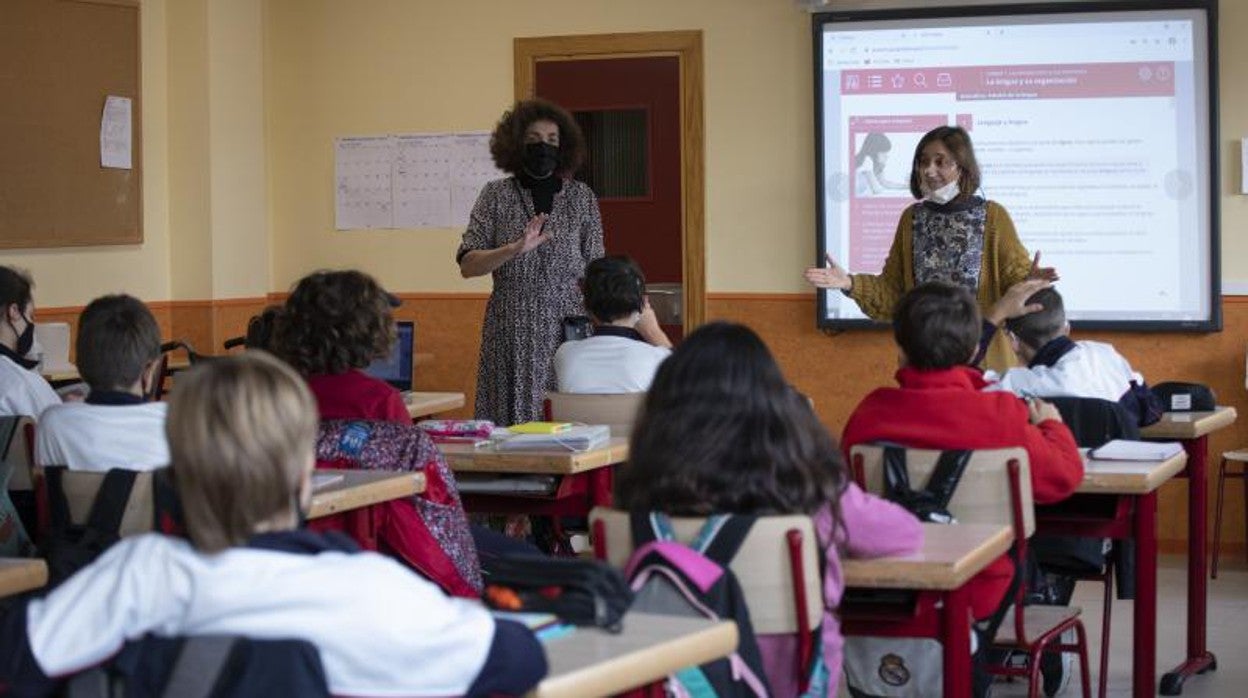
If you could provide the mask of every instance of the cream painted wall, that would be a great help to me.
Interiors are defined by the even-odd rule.
[[[143,212],[144,242],[136,245],[38,250],[5,250],[0,253],[0,263],[17,265],[29,269],[36,281],[36,303],[45,307],[80,305],[103,293],[124,291],[145,299],[162,300],[170,298],[169,171],[167,90],[168,50],[166,30],[166,0],[143,0],[141,12],[142,92],[141,116],[142,120]]]
[[[628,3],[582,0],[384,2],[374,0],[213,0],[142,0],[144,221],[146,242],[135,246],[3,252],[3,262],[29,267],[37,279],[41,306],[79,305],[104,292],[126,291],[150,300],[224,298],[284,289],[304,272],[322,266],[358,266],[376,273],[391,287],[406,291],[480,291],[489,281],[462,281],[451,262],[459,231],[436,230],[336,233],[332,213],[332,139],[334,135],[488,129],[512,98],[512,38],[518,36],[684,29],[704,31],[706,70],[708,285],[711,291],[805,292],[796,272],[813,256],[813,176],[808,15],[786,0],[637,0]],[[1240,195],[1238,139],[1248,134],[1248,45],[1235,39],[1248,31],[1248,3],[1223,1],[1221,7],[1222,258],[1225,281],[1248,293],[1248,196]]]
[[[263,43],[262,4],[256,0],[212,0],[208,7],[208,141],[209,153],[211,265],[213,299],[263,296],[270,288],[270,246],[264,120]]]
[[[280,289],[314,267],[355,265],[377,274],[387,285],[404,290],[458,291],[488,289],[488,281],[462,282],[450,260],[459,238],[456,230],[334,232],[332,139],[337,135],[488,129],[512,96],[512,37],[698,28],[704,32],[706,71],[707,190],[707,272],[710,291],[806,292],[798,272],[813,258],[813,149],[809,15],[787,0],[636,0],[627,3],[573,0],[458,2],[401,2],[321,0],[269,0],[266,49],[275,282]],[[1243,89],[1248,48],[1232,39],[1248,30],[1248,2],[1222,2],[1220,22],[1223,155],[1223,268],[1226,281],[1248,283],[1248,197],[1229,193],[1238,185],[1239,156],[1231,147],[1248,131],[1248,90]]]
[[[267,101],[274,246],[274,281],[282,289],[310,270],[322,266],[358,266],[378,275],[386,285],[407,291],[465,291],[488,289],[488,280],[462,281],[453,260],[460,230],[333,231],[333,137],[344,135],[489,129],[512,100],[512,38],[518,36],[688,29],[704,30],[706,71],[708,283],[712,290],[801,290],[799,270],[813,258],[813,177],[808,18],[794,3],[752,0],[635,0],[628,2],[553,0],[538,2],[402,2],[311,0],[272,0],[266,4]]]

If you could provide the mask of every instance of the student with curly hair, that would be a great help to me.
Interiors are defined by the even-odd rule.
[[[702,326],[687,337],[657,371],[632,434],[629,466],[619,471],[615,505],[630,511],[659,511],[678,516],[707,516],[713,514],[811,514],[825,555],[824,612],[821,641],[828,686],[838,685],[843,643],[835,613],[844,590],[841,557],[873,557],[911,552],[921,544],[922,530],[916,518],[901,507],[863,492],[850,478],[834,439],[812,411],[809,401],[788,384],[767,347],[753,331],[741,325],[719,322]],[[796,636],[759,634],[758,641],[773,696],[798,695],[794,672],[798,645]]]
[[[475,409],[476,416],[506,426],[539,418],[545,393],[555,388],[552,360],[562,336],[562,318],[583,313],[577,285],[588,263],[604,254],[602,223],[595,194],[587,185],[572,178],[584,157],[584,139],[575,121],[565,110],[548,101],[535,99],[517,102],[500,120],[491,137],[491,152],[496,165],[511,176],[485,184],[474,206],[456,258],[464,278],[493,274],[493,287],[483,327]]]
[[[392,385],[362,372],[372,361],[390,355],[396,332],[392,311],[395,300],[374,278],[360,271],[316,271],[298,282],[273,327],[272,350],[305,376],[316,399],[322,419],[364,419],[411,423],[402,395]]]

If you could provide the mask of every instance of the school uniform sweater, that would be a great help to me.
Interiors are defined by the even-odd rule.
[[[899,388],[877,388],[858,405],[845,426],[841,445],[846,453],[856,444],[887,443],[922,449],[991,449],[1021,447],[1027,450],[1034,501],[1039,504],[1052,503],[1070,497],[1083,479],[1082,460],[1070,430],[1058,420],[1047,420],[1036,425],[1030,424],[1025,403],[1007,392],[981,392],[986,384],[978,369],[960,366],[942,370],[922,371],[907,366],[895,373]],[[1009,556],[1002,556],[969,582],[974,618],[981,619],[991,615],[1001,601],[1014,571]]]
[[[61,403],[61,399],[46,380],[36,371],[24,365],[22,358],[6,347],[0,345],[0,416],[29,416],[37,418],[48,407]]]
[[[565,393],[596,394],[647,392],[659,366],[670,354],[670,349],[651,345],[634,329],[609,326],[595,327],[595,334],[587,339],[564,342],[555,353],[554,365],[559,391]]]
[[[341,374],[321,374],[307,377],[307,382],[317,402],[321,420],[348,419],[361,419],[396,422],[410,424],[411,420],[401,393],[389,384],[358,370],[350,370]]]
[[[446,597],[434,586],[386,556],[359,551],[341,536],[286,531],[255,536],[248,545],[213,554],[200,553],[186,541],[154,533],[125,539],[44,598],[16,607],[0,620],[0,693],[5,684],[23,695],[41,695],[50,689],[49,677],[64,676],[108,660],[127,641],[151,633],[163,637],[220,634],[262,639],[300,639],[314,644],[319,652],[331,694],[381,696],[522,695],[546,673],[545,655],[531,632],[518,624],[494,620],[479,603]]]
[[[145,471],[169,465],[169,452],[165,431],[167,404],[162,402],[145,402],[138,396],[108,391],[92,391],[85,402],[62,403],[48,408],[40,417],[36,432],[35,459],[39,465],[64,465],[72,470],[105,471],[111,468]]]
[[[1140,404],[1140,397],[1145,381],[1110,344],[1086,340],[1077,342],[1063,336],[1052,340],[1039,349],[1027,368],[1008,369],[994,384],[992,374],[985,374],[989,382],[986,390],[1006,390],[1019,395],[1032,395],[1042,397],[1058,397],[1063,396],[1101,399],[1119,403],[1139,422],[1142,415],[1147,413],[1147,407]],[[1132,382],[1141,391],[1133,390]]]

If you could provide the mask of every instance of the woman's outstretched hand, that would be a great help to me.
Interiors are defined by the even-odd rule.
[[[852,280],[849,274],[829,255],[825,255],[826,266],[808,268],[804,273],[805,279],[811,284],[819,288],[845,290],[849,290],[852,285]]]

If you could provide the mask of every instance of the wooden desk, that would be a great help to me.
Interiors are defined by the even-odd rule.
[[[1157,491],[1167,481],[1181,472],[1188,459],[1186,452],[1164,461],[1140,462],[1085,460],[1085,479],[1073,497],[1061,505],[1061,511],[1037,509],[1037,531],[1049,534],[1132,539],[1136,542],[1135,599],[1133,608],[1132,695],[1138,698],[1154,695],[1156,676],[1157,533],[1156,529]],[[1081,498],[1099,496],[1116,497],[1115,512],[1109,519],[1079,514]]]
[[[1084,465],[1085,471],[1083,480],[1077,490],[1079,494],[1143,495],[1157,490],[1161,485],[1178,475],[1183,469],[1188,459],[1186,453],[1180,453],[1164,461],[1135,462],[1131,461],[1116,461],[1088,459],[1085,452]]]
[[[1188,479],[1188,509],[1189,519],[1187,622],[1186,656],[1183,662],[1162,677],[1160,692],[1164,695],[1180,695],[1184,681],[1190,676],[1215,668],[1217,658],[1207,649],[1207,574],[1206,565],[1208,554],[1207,533],[1208,485],[1208,434],[1234,423],[1237,417],[1236,408],[1223,406],[1208,412],[1167,412],[1159,422],[1141,430],[1142,437],[1148,439],[1181,440],[1188,455],[1187,470],[1179,475]]]
[[[374,471],[364,470],[338,470],[318,469],[315,473],[327,473],[342,474],[345,478],[314,491],[310,508],[307,515],[310,520],[362,508],[375,504],[421,493],[425,487],[425,475],[419,472]]]
[[[605,446],[582,452],[564,450],[554,451],[502,451],[486,447],[474,447],[468,444],[439,444],[439,448],[453,470],[467,472],[568,475],[590,471],[627,461],[629,449],[628,439],[621,437],[612,437]]]
[[[1014,538],[1011,528],[1005,525],[971,524],[946,525],[925,523],[923,547],[916,553],[904,556],[869,559],[845,558],[841,563],[846,587],[938,590],[949,590],[959,588],[995,559],[1009,550]]]
[[[624,617],[624,630],[618,634],[590,628],[578,628],[570,634],[550,641],[545,647],[550,669],[548,676],[529,694],[529,698],[591,698],[616,694],[657,681],[681,669],[725,657],[736,648],[738,640],[736,624],[730,621],[717,622],[704,619],[630,613]]]
[[[864,560],[846,558],[842,563],[846,587],[905,589],[937,591],[942,599],[936,636],[943,645],[943,696],[970,697],[972,670],[970,644],[971,624],[970,599],[966,583],[1007,550],[1015,539],[1011,527],[982,524],[923,524],[924,540],[922,548],[912,555]],[[855,619],[852,609],[842,606],[842,628],[845,634],[873,635],[886,633],[887,622],[871,616]],[[903,627],[897,634],[907,636],[915,634]]]
[[[45,561],[41,559],[11,558],[0,558],[0,598],[42,587],[47,583],[48,573]]]
[[[499,451],[489,448],[476,448],[467,444],[438,444],[451,469],[459,473],[483,473],[525,475],[561,475],[554,493],[549,495],[461,493],[465,509],[474,513],[513,514],[559,517],[585,517],[594,506],[610,506],[614,472],[613,466],[627,461],[629,453],[628,439],[621,437],[612,437],[606,446],[584,452],[558,451]],[[556,538],[560,529],[556,525]]]
[[[53,384],[74,382],[82,380],[80,373],[75,365],[65,368],[47,372],[40,372],[48,382]],[[170,358],[167,364],[167,373],[172,374],[190,367],[189,359],[184,356],[176,358]]]
[[[414,419],[428,416],[442,412],[462,408],[465,404],[465,394],[456,392],[413,392],[404,396],[407,409],[409,416]]]

